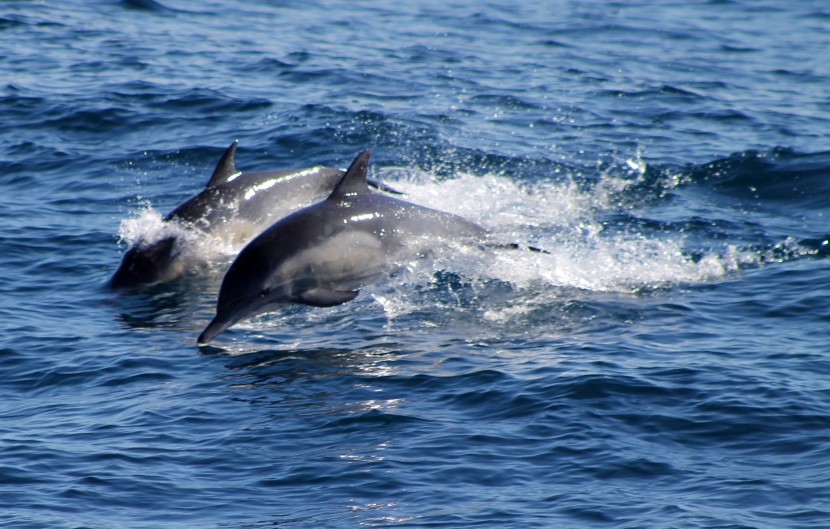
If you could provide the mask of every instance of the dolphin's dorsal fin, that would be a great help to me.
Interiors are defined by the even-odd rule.
[[[367,180],[367,173],[368,163],[371,156],[371,149],[366,149],[357,156],[352,163],[331,194],[329,198],[337,198],[345,196],[369,192]]]
[[[238,140],[235,140],[227,149],[219,161],[206,187],[208,188],[217,186],[226,183],[242,173],[235,168],[234,156],[238,145]]]

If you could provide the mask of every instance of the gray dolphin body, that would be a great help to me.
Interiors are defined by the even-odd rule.
[[[236,169],[234,159],[238,143],[234,142],[228,148],[218,163],[209,181],[203,190],[177,207],[164,218],[164,223],[174,223],[189,235],[208,236],[227,241],[246,243],[276,220],[299,208],[328,195],[341,179],[344,171],[322,166],[300,169],[260,172],[242,172]],[[120,265],[110,281],[111,287],[117,289],[137,288],[174,279],[183,273],[189,264],[182,247],[184,243],[180,236],[169,235],[156,240],[139,239],[125,252]]]
[[[237,321],[293,303],[322,307],[334,306],[355,299],[361,287],[376,281],[407,261],[431,251],[437,239],[481,241],[488,235],[485,229],[458,216],[420,206],[371,191],[367,186],[366,173],[371,152],[367,150],[358,156],[327,199],[297,211],[278,221],[250,242],[239,254],[224,277],[218,297],[216,315],[198,338],[198,344],[206,344]]]

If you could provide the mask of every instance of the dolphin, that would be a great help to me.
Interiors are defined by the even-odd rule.
[[[467,241],[477,243],[488,236],[485,229],[458,216],[417,205],[369,190],[366,174],[371,151],[365,150],[357,156],[338,184],[325,200],[299,210],[279,220],[251,241],[238,255],[224,276],[218,296],[216,314],[198,338],[198,344],[207,344],[223,331],[241,320],[294,303],[318,307],[330,307],[353,300],[361,288],[378,280],[412,259],[431,253],[438,241]]]
[[[172,232],[154,240],[141,237],[126,251],[118,268],[111,279],[110,286],[115,289],[132,289],[172,280],[184,273],[189,264],[183,236],[209,237],[234,243],[246,243],[276,220],[301,207],[327,196],[342,178],[343,170],[320,166],[302,169],[256,172],[242,172],[236,168],[234,158],[238,144],[236,140],[225,151],[204,189],[178,206],[164,218],[163,223],[182,229],[163,231]],[[372,185],[388,192],[397,192],[373,180]]]

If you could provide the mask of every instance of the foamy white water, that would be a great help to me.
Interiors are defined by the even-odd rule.
[[[521,184],[507,176],[460,174],[454,179],[436,180],[427,174],[409,171],[403,180],[394,182],[394,186],[405,192],[407,199],[419,204],[455,213],[478,223],[490,230],[495,241],[541,248],[546,252],[522,250],[498,250],[488,253],[464,251],[439,259],[442,266],[456,264],[457,270],[480,278],[504,281],[518,289],[537,288],[544,286],[576,288],[591,291],[631,292],[640,289],[718,280],[746,265],[761,263],[762,256],[729,244],[712,248],[702,256],[691,257],[682,234],[656,234],[643,232],[611,233],[605,227],[604,216],[625,211],[636,214],[635,205],[628,206],[615,199],[627,187],[638,183],[637,179],[625,179],[609,174],[602,175],[592,186],[577,185],[572,179],[546,183]]]

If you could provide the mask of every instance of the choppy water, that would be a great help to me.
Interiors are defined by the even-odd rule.
[[[8,527],[501,527],[827,527],[830,519],[830,228],[830,61],[830,10],[823,1],[573,2],[351,2],[85,1],[0,3],[0,506],[0,523]],[[129,238],[152,229],[160,217],[203,186],[225,146],[240,139],[237,165],[248,170],[347,164],[360,149],[374,148],[373,174],[400,189],[414,202],[458,213],[486,226],[502,239],[540,246],[550,253],[457,251],[417,263],[334,309],[292,308],[244,322],[201,351],[194,340],[211,316],[222,269],[238,248],[207,248],[213,271],[124,296],[105,288]]]

